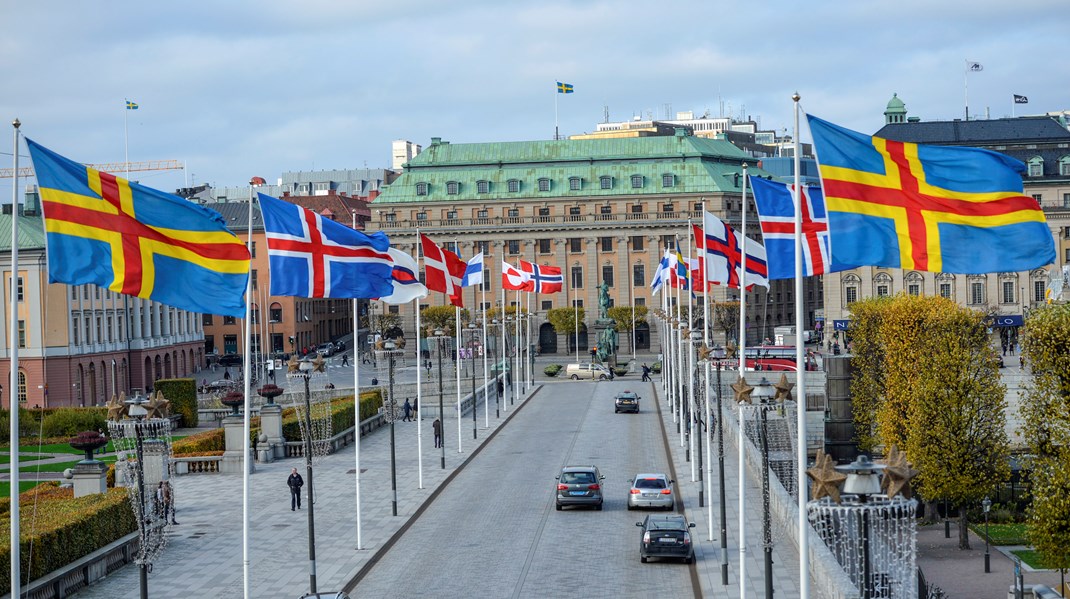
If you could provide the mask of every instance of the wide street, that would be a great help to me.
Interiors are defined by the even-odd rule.
[[[493,439],[487,449],[473,459],[404,535],[357,584],[354,596],[395,597],[435,596],[442,597],[482,596],[495,597],[632,596],[656,595],[678,597],[693,595],[689,566],[676,562],[640,564],[638,553],[639,529],[634,525],[645,513],[625,509],[631,478],[638,472],[669,472],[660,420],[650,384],[631,379],[626,382],[552,382]],[[555,477],[562,465],[597,465],[604,476],[605,509],[571,508],[556,512],[554,499]],[[613,414],[613,396],[626,388],[644,395],[640,414]]]

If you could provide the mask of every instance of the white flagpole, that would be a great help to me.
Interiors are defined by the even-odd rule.
[[[11,259],[12,282],[10,286],[9,341],[10,354],[9,397],[9,437],[10,441],[9,470],[11,474],[10,496],[10,575],[11,597],[21,597],[20,515],[19,492],[19,440],[18,347],[18,289],[17,280],[19,269],[18,244],[19,129],[21,124],[17,118],[12,122],[13,130],[13,171],[12,202]]]
[[[712,425],[710,399],[710,359],[713,354],[708,354],[704,364],[704,385],[706,460],[706,466],[707,470],[705,476],[707,505],[708,541],[712,542],[714,533],[712,484],[713,474],[712,445]],[[705,202],[701,204],[702,210],[702,230],[703,238],[701,262],[703,278],[703,342],[708,352],[710,347],[709,300],[709,278],[707,266],[709,253],[706,248],[705,213]],[[718,414],[718,421],[720,426],[720,414]]]
[[[462,440],[462,418],[461,395],[460,369],[461,363],[460,349],[461,341],[460,307],[455,306],[455,362],[456,388],[458,428],[458,453],[463,453]],[[446,276],[450,276],[448,272]]]
[[[797,450],[798,454],[797,471],[799,509],[798,520],[800,591],[800,599],[809,599],[809,561],[808,524],[805,506],[805,494],[802,490],[806,481],[807,449],[806,425],[807,407],[805,384],[806,365],[803,344],[804,315],[803,296],[803,252],[801,196],[799,125],[800,118],[799,93],[794,93],[793,100],[795,109],[794,114],[794,175],[795,273],[796,280],[795,299],[796,325],[796,365],[797,371],[796,392],[797,414]]]
[[[506,384],[505,370],[508,362],[506,337],[507,331],[506,310],[507,294],[503,283],[501,291],[502,307],[500,316],[501,320],[501,339],[502,353],[501,372],[504,394],[500,400],[502,404],[502,410],[508,412],[509,403],[505,399],[510,396],[511,391]]]
[[[635,292],[634,277],[633,273],[626,272],[625,275],[628,276],[630,292],[631,316],[631,330],[633,357],[633,363],[637,362],[636,349],[636,339],[635,304]]]
[[[482,340],[484,393],[485,415],[485,428],[489,428],[489,401],[488,378],[488,351],[487,328],[487,312],[485,298],[485,289],[483,281],[480,282],[480,301],[482,313]],[[485,279],[487,275],[485,267],[483,274]]]
[[[525,389],[530,390],[533,385],[533,363],[531,352],[531,313],[532,293],[528,293],[526,297],[527,311],[525,315],[525,330],[526,336],[524,365],[526,374],[526,384]]]
[[[418,469],[418,489],[423,489],[422,431],[422,412],[424,405],[422,394],[421,374],[423,370],[422,359],[422,353],[420,343],[421,321],[420,314],[419,297],[413,299],[413,304],[415,311],[416,349],[417,360],[418,364],[416,370],[417,396],[417,447]]]
[[[687,279],[688,285],[688,339],[683,340],[687,345],[688,387],[687,391],[688,405],[687,420],[688,454],[690,458],[691,482],[697,482],[697,459],[695,453],[694,411],[696,406],[694,396],[694,355],[690,335],[691,329],[694,324],[693,313],[693,304],[694,292],[691,271],[691,262],[693,255],[693,230],[690,218],[688,224],[688,250],[686,270],[688,275]]]
[[[682,340],[680,324],[682,324],[683,306],[681,285],[677,275],[678,283],[676,290],[676,304],[677,324],[674,328],[674,340],[676,355],[674,374],[676,398],[677,421],[680,447],[685,447],[685,423],[683,413],[683,374],[679,368],[684,362],[682,350]],[[678,276],[680,253],[679,248],[679,239],[677,234],[675,238],[675,252],[677,256],[677,266],[675,270]]]
[[[253,325],[251,321],[252,291],[252,261],[250,261],[250,268],[245,297],[244,340],[244,358],[243,362],[244,394],[243,434],[242,505],[243,581],[244,598],[248,599],[250,595],[250,561],[249,552],[250,504],[249,492],[251,463],[250,435],[251,431],[251,363],[252,359],[251,344]],[[247,214],[247,232],[248,248],[251,254],[253,243],[252,232],[254,195],[254,181],[250,180],[249,204]]]
[[[740,274],[739,278],[740,306],[739,340],[738,344],[739,374],[741,379],[745,378],[746,318],[746,245],[747,239],[746,232],[748,165],[742,163],[743,179],[741,213],[741,227],[737,235],[740,245]],[[746,438],[744,432],[744,413],[742,407],[738,411],[738,494],[739,516],[738,520],[739,530],[739,563],[740,599],[746,599],[746,561],[747,557],[746,538],[746,501],[744,448]]]
[[[360,456],[361,434],[360,394],[359,373],[361,360],[359,354],[358,332],[360,327],[358,300],[354,298],[353,303],[354,329],[353,348],[354,357],[353,361],[354,373],[353,377],[354,387],[355,430],[354,435],[355,457],[355,496],[356,518],[356,550],[362,550],[361,484],[361,473]]]

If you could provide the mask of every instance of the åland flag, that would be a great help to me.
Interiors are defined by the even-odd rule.
[[[769,280],[793,279],[795,275],[795,210],[793,185],[772,181],[758,177],[750,177],[752,188],[767,254]],[[828,246],[828,222],[823,195],[819,186],[803,186],[800,191],[802,226],[803,276],[819,275],[828,272],[829,257]]]
[[[1054,241],[1037,201],[1024,195],[1021,175],[1025,168],[1021,162],[999,153],[975,148],[929,146],[888,140],[858,133],[808,115],[829,215],[831,272],[865,265],[964,274],[1023,271],[1055,262]]]
[[[385,233],[379,232],[369,235],[328,219],[308,209],[262,194],[258,194],[268,245],[272,295],[318,298],[377,298],[391,295],[394,291],[392,272],[393,260],[389,253],[389,241]]]
[[[92,169],[63,157],[27,139],[40,189],[44,213],[50,282],[77,285],[91,283],[119,293],[147,299],[192,312],[245,317],[244,295],[249,275],[250,256],[244,242],[227,229],[223,218],[216,212],[183,199]]]

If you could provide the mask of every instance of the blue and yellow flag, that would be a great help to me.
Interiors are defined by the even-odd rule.
[[[574,93],[574,86],[571,84],[561,82],[557,82],[557,92],[567,94]]]
[[[135,110],[139,109],[139,105],[136,103],[128,100],[124,103],[126,104],[126,109],[129,110]]]
[[[45,224],[50,282],[74,285],[92,283],[119,293],[148,299],[193,312],[243,317],[245,313],[244,295],[249,275],[250,255],[244,243],[226,228],[223,218],[216,212],[183,199],[81,165],[27,140],[40,188]]]
[[[1056,257],[1053,238],[1037,200],[1024,195],[1021,174],[1026,169],[1023,163],[1005,155],[976,148],[919,145],[868,136],[808,115],[826,201],[832,272],[864,265],[963,274],[1023,271],[1053,263]]]

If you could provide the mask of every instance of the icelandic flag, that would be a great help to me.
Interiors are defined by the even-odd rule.
[[[651,283],[651,294],[657,294],[665,283],[670,269],[669,265],[672,251],[667,249],[654,272]]]
[[[386,235],[381,232],[368,235],[327,219],[310,210],[263,194],[258,194],[268,245],[271,295],[317,298],[376,298],[389,295],[393,292],[393,260],[388,252],[390,244]]]
[[[769,262],[769,280],[793,279],[795,275],[795,238],[793,185],[768,180],[756,177],[750,178]],[[800,191],[802,210],[803,264],[803,276],[826,274],[829,270],[829,244],[828,221],[823,194],[819,186],[804,186]]]
[[[551,266],[540,265],[521,260],[520,265],[521,271],[528,274],[529,280],[524,290],[539,293],[548,294],[560,292],[563,288],[563,276],[560,268]]]
[[[467,262],[465,272],[462,278],[462,287],[466,287],[483,284],[484,276],[484,266],[483,253],[481,252]]]
[[[696,246],[704,252],[703,260],[705,264],[705,283],[724,285],[731,288],[739,288],[742,272],[740,267],[743,255],[739,238],[735,231],[713,214],[704,211],[704,228],[693,224]],[[748,239],[746,243],[746,264],[745,285],[748,290],[757,285],[770,289],[765,248],[755,240]]]
[[[426,297],[429,293],[428,289],[419,281],[417,261],[412,256],[395,248],[389,248],[389,253],[393,261],[392,277],[393,293],[379,299],[388,304],[402,304]]]

